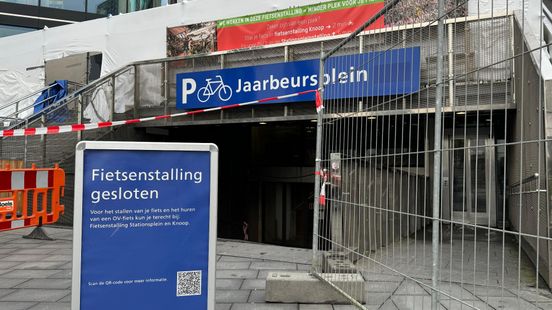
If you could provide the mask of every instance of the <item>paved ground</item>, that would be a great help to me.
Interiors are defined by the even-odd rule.
[[[488,235],[484,232],[479,232],[476,239],[471,231],[462,233],[456,232],[446,232],[441,244],[439,284],[439,290],[450,296],[441,296],[443,309],[521,309],[525,310],[542,309],[552,309],[552,294],[541,278],[540,289],[536,290],[536,270],[524,253],[518,256],[518,245],[508,235],[503,241],[501,233],[492,233]],[[377,300],[384,300],[382,309],[426,309],[430,307],[432,264],[432,252],[431,237],[418,236],[418,238],[402,239],[370,255],[370,259],[364,259],[356,263],[362,270],[366,279],[372,279],[368,282],[367,299],[374,304],[378,304]],[[399,272],[420,281],[421,283],[399,276]],[[374,262],[379,262],[397,271],[391,271]],[[454,298],[463,300],[467,305],[458,302]]]
[[[70,309],[71,266],[72,254],[72,229],[44,228],[55,241],[41,241],[24,239],[20,236],[30,233],[29,229],[0,232],[0,310],[28,309],[33,310],[47,310]],[[269,271],[286,270],[308,270],[312,253],[308,250],[225,240],[219,240],[217,246],[217,254],[216,292],[217,310],[278,309],[334,309],[339,310],[354,309],[350,306],[279,304],[265,304],[264,299],[265,278]]]
[[[45,228],[56,241],[41,241],[22,239],[30,230],[26,229],[0,233],[0,310],[26,309],[69,309],[70,300],[72,245],[72,229]],[[268,272],[274,270],[309,270],[311,254],[309,250],[225,240],[219,240],[217,247],[217,271],[216,290],[217,309],[224,310],[259,309],[285,309],[304,310],[308,309],[335,310],[355,309],[348,305],[268,304],[264,302],[265,279]],[[517,280],[508,275],[503,288],[491,285],[482,286],[478,283],[467,284],[469,279],[460,280],[455,273],[458,266],[454,260],[445,270],[450,270],[453,274],[443,275],[440,289],[464,300],[470,307],[444,296],[441,301],[442,309],[471,309],[475,307],[481,309],[552,309],[552,296],[547,289],[536,290],[530,286],[531,281],[521,281],[519,290]],[[397,274],[381,268],[376,264],[360,260],[366,282],[367,309],[430,309],[430,290],[426,287]],[[415,254],[406,252],[405,242],[385,248],[373,255],[375,259],[386,261],[388,265],[429,284],[427,260],[424,255],[430,252],[427,243],[411,240],[407,251],[416,249]],[[487,280],[486,269],[482,275],[477,269],[473,281]],[[463,250],[468,257],[470,247],[466,246]],[[493,269],[490,280],[498,277]],[[515,248],[509,249],[515,259]],[[466,260],[469,266],[473,266],[473,262]],[[526,261],[523,268],[530,268]],[[452,253],[453,258],[458,259],[458,255]],[[395,251],[394,259],[389,255]]]

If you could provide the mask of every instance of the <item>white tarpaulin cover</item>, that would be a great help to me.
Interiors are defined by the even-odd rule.
[[[166,28],[222,19],[323,2],[319,0],[270,0],[262,1],[240,0],[217,0],[184,0],[182,3],[126,14],[21,34],[0,39],[0,106],[23,96],[44,86],[44,62],[75,54],[100,51],[103,55],[101,75],[105,75],[132,62],[166,57]],[[133,105],[133,97],[132,84],[134,80],[134,72],[129,72],[116,80],[117,89],[115,103],[115,112],[122,112]],[[94,112],[89,107],[85,112],[86,117],[95,120],[105,119],[109,112],[108,102],[112,97],[108,85],[104,89],[98,90],[94,97]],[[143,91],[148,94],[160,94],[160,79],[156,79],[156,67],[147,67],[140,68],[140,75]],[[506,7],[499,7],[491,0],[481,0],[478,2],[470,1],[468,5],[468,15],[475,15],[489,13],[493,10],[505,10]],[[162,99],[153,95],[146,98],[141,96],[141,105],[158,105]],[[491,33],[479,49],[486,50],[492,47],[498,38],[493,38]],[[508,10],[519,9],[521,0],[509,0]],[[0,111],[0,115],[6,115],[6,111]],[[492,24],[483,27],[493,28]],[[29,105],[33,100],[27,100]]]
[[[45,61],[56,59],[75,54],[100,51],[103,55],[101,75],[105,75],[134,61],[166,57],[166,28],[176,26],[235,17],[321,2],[320,0],[273,0],[265,1],[233,0],[230,5],[228,0],[185,0],[181,3],[141,11],[31,32],[19,35],[0,38],[0,106],[4,105],[44,86],[44,67]],[[129,97],[117,94],[115,110],[122,112],[130,102]],[[117,88],[124,87],[125,81],[134,81],[132,75],[118,78]],[[108,106],[97,106],[98,114],[108,113]],[[106,91],[96,97],[105,104],[105,97],[109,95]],[[140,79],[147,79],[149,72],[140,72]],[[0,115],[6,115],[6,111],[0,111]]]

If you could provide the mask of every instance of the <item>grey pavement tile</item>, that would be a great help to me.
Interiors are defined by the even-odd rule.
[[[333,310],[333,306],[328,304],[299,304],[299,310]]]
[[[245,262],[217,262],[216,266],[217,270],[220,269],[249,269],[251,262],[243,261]]]
[[[299,310],[333,310],[333,306],[329,304],[299,304]]]
[[[394,302],[390,299],[386,301],[382,306],[377,308],[379,310],[396,310],[398,309]]]
[[[248,302],[253,303],[265,303],[265,290],[252,290],[250,296],[249,294]]]
[[[395,296],[394,294],[391,298],[396,307],[400,310],[421,309],[431,309],[431,296]],[[438,308],[441,310],[446,310],[442,305]]]
[[[544,310],[552,310],[552,303],[535,303],[535,305],[536,305],[540,308]]]
[[[0,254],[2,255],[6,254],[10,254],[18,250],[17,248],[8,248],[4,246],[6,245],[2,245],[2,248],[0,248]]]
[[[69,263],[66,263],[60,266],[59,268],[60,268],[64,270],[69,269],[69,270],[72,269],[72,262],[67,262]]]
[[[36,302],[8,302],[0,301],[0,309],[5,310],[26,310],[30,308],[32,306],[36,304]]]
[[[38,248],[40,244],[33,244],[23,243],[19,243],[7,242],[9,243],[4,243],[2,247],[4,248],[19,249],[25,249],[34,248]]]
[[[241,289],[247,289],[251,290],[256,289],[260,289],[264,290],[266,286],[266,280],[264,279],[245,279],[241,287]]]
[[[12,268],[17,265],[18,265],[22,263],[19,261],[0,261],[0,270],[8,270]]]
[[[221,279],[253,279],[257,277],[258,271],[256,270],[217,270],[216,274],[216,278]]]
[[[311,265],[305,264],[297,264],[297,270],[302,271],[310,271],[311,269]]]
[[[3,288],[1,289],[0,290],[0,298],[13,293],[17,290],[15,289],[11,289]]]
[[[32,279],[28,281],[20,284],[14,288],[21,288],[42,289],[70,289],[71,285],[71,279]]]
[[[70,241],[63,243],[47,244],[41,245],[37,248],[45,248],[62,249],[72,249],[72,242],[68,242]]]
[[[244,280],[242,279],[216,279],[215,284],[216,289],[235,290],[240,289]]]
[[[233,304],[224,304],[220,303],[219,305],[218,302],[215,306],[215,310],[230,310],[230,309],[232,305]]]
[[[296,273],[298,272],[302,273],[300,272],[308,273],[305,271],[287,270],[259,270],[259,272],[257,278],[260,279],[266,279],[269,273],[272,272],[283,272],[287,271]]]
[[[219,260],[219,261],[224,262],[245,262],[260,261],[260,259],[245,257],[227,256],[221,256],[221,257]]]
[[[1,275],[2,278],[22,278],[26,279],[39,278],[47,278],[57,273],[59,273],[59,270],[13,270],[9,272]]]
[[[539,309],[536,306],[520,298],[514,297],[489,297],[485,299],[492,307],[497,309],[506,310],[520,309],[529,310]]]
[[[3,261],[12,262],[36,262],[41,261],[49,256],[45,254],[23,254],[21,255],[8,255],[5,259],[4,257]]]
[[[469,291],[464,288],[468,285],[461,285],[444,281],[439,283],[438,288],[439,292],[443,292],[451,296],[440,294],[439,299],[451,299],[451,297],[456,298],[463,300],[478,300],[478,297],[475,296]],[[421,286],[425,289],[425,291],[431,294],[431,289],[425,286]],[[424,280],[423,282],[428,285],[431,285],[431,281]]]
[[[44,243],[44,241],[42,240],[30,239],[18,238],[16,239],[12,239],[14,240],[10,241],[10,244],[24,244],[29,245],[30,248],[33,245],[38,245]]]
[[[1,278],[0,276],[0,288],[12,288],[20,284],[29,280],[30,279],[19,279],[5,278]]]
[[[57,255],[51,255],[44,259],[43,261],[57,261],[68,262],[72,261],[72,255],[58,255],[56,251],[55,253],[53,253]]]
[[[250,291],[246,290],[217,290],[215,293],[215,299],[217,303],[232,303],[247,302],[248,299],[250,294]]]
[[[71,294],[66,295],[64,298],[63,298],[58,301],[59,302],[66,302],[70,303],[71,301]]]
[[[0,275],[2,275],[11,271],[13,270],[11,269],[0,269]]]
[[[455,300],[449,300],[441,300],[440,304],[446,308],[446,309],[451,310],[462,310],[483,309],[494,309],[489,305],[484,302],[475,300],[464,300],[465,304]]]
[[[367,292],[382,293],[393,292],[396,290],[400,283],[398,282],[384,282],[366,281],[365,284],[365,289]]]
[[[38,303],[38,304],[28,309],[29,310],[70,310],[70,303]]]
[[[297,267],[295,263],[282,262],[264,261],[262,262],[253,262],[250,267],[251,269],[270,270],[297,270]]]
[[[387,301],[391,296],[391,293],[374,293],[368,292],[366,295],[366,304],[371,305],[381,305]]]
[[[25,249],[19,249],[9,254],[16,255],[28,255],[39,254],[37,255],[45,254],[49,254],[56,250],[57,249],[41,248],[29,248]]]
[[[333,305],[333,308],[336,310],[357,310],[358,308],[354,306],[350,305]]]
[[[60,249],[56,251],[56,254],[61,255],[72,255],[72,248],[68,248],[66,249]]]
[[[273,303],[275,304],[265,303],[260,304],[242,303],[234,303],[231,308],[231,310],[297,310],[298,308],[297,304],[279,304]]]
[[[67,295],[67,290],[55,290],[51,289],[47,290],[41,289],[19,289],[14,292],[1,298],[0,297],[0,301],[9,301],[32,302],[55,302],[59,300]]]
[[[41,261],[38,261],[34,262],[25,262],[21,264],[14,266],[13,269],[60,269],[57,267],[59,267],[65,264],[64,262],[55,262]]]
[[[366,281],[375,281],[379,282],[386,281],[400,282],[404,279],[402,276],[386,274],[370,272],[362,272],[362,274]]]
[[[70,269],[67,269],[63,270],[57,270],[58,272],[51,275],[49,278],[71,278],[72,271]]]
[[[471,284],[463,284],[462,287],[469,292],[474,293],[480,298],[493,297],[516,297],[509,289],[503,287],[483,286],[476,285],[475,287]],[[517,292],[517,284],[515,289]]]
[[[397,295],[428,295],[428,294],[419,284],[412,281],[403,281],[397,289],[394,294]]]
[[[552,296],[548,290],[540,289],[538,293],[535,291],[521,291],[519,294],[522,298],[530,302],[552,303]]]

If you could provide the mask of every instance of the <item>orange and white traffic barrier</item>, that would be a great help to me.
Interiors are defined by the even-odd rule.
[[[60,203],[61,199],[64,195],[65,181],[65,173],[57,164],[52,168],[38,168],[34,165],[29,169],[10,169],[10,165],[6,165],[4,169],[0,169],[0,231],[36,226],[55,223],[64,212],[64,206]]]

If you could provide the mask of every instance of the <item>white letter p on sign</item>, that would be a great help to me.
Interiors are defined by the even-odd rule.
[[[182,80],[182,103],[185,104],[187,103],[187,99],[188,95],[194,93],[196,89],[196,83],[194,79],[187,78]]]

